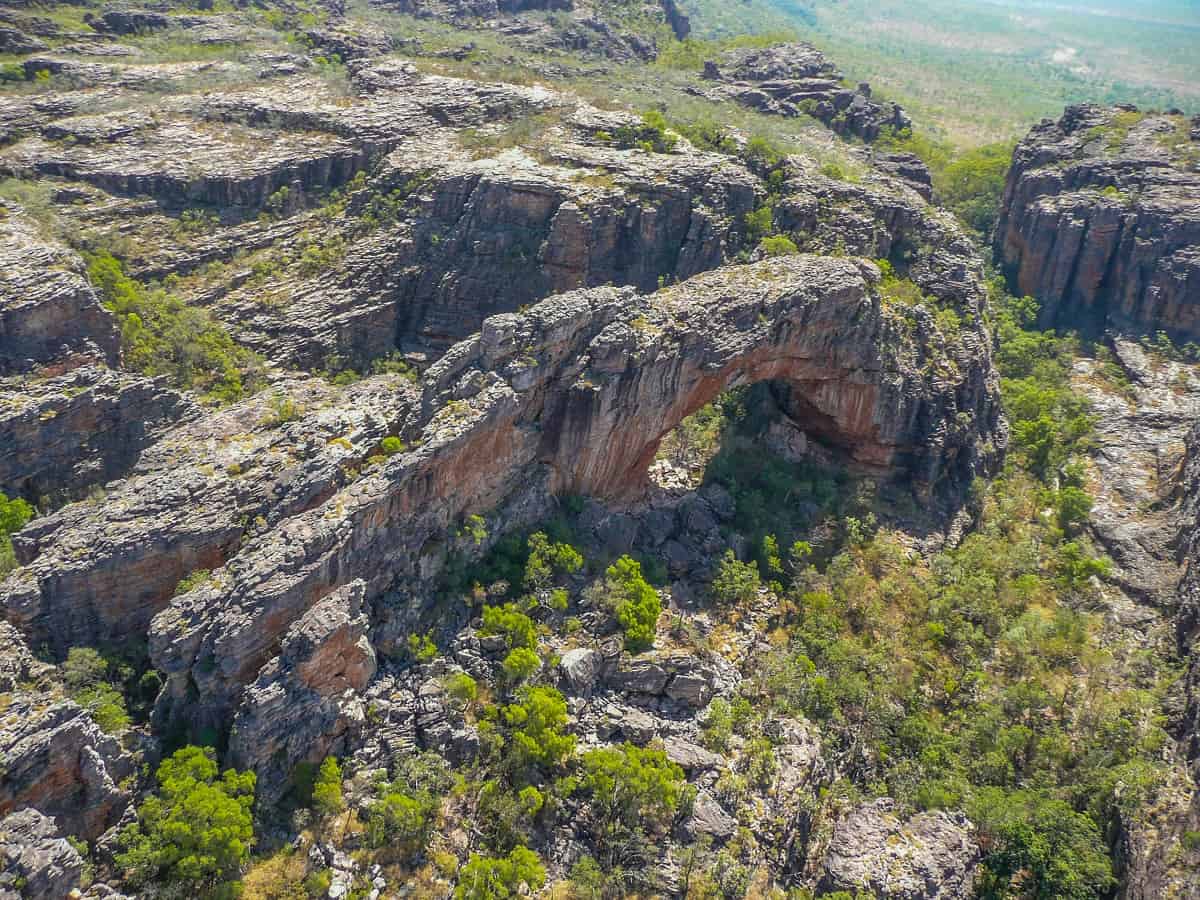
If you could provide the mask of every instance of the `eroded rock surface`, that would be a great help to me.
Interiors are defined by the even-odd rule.
[[[0,820],[0,861],[4,862],[0,875],[0,898],[8,899],[20,897],[49,900],[65,897],[79,884],[84,868],[83,860],[67,840],[61,836],[53,820],[32,809],[24,809]]]
[[[422,582],[438,574],[453,541],[447,533],[461,517],[517,505],[536,515],[548,493],[572,492],[604,497],[636,496],[662,434],[731,384],[780,379],[794,386],[810,432],[843,448],[856,464],[883,475],[902,473],[930,500],[951,502],[990,461],[984,440],[1003,440],[984,341],[967,331],[952,350],[930,329],[907,335],[872,294],[873,266],[846,260],[797,257],[709,273],[644,299],[627,290],[601,288],[552,297],[526,314],[491,317],[479,336],[452,348],[423,379],[422,410],[402,430],[413,449],[244,546],[205,586],[177,598],[155,620],[150,639],[156,663],[171,679],[163,710],[177,715],[204,716],[205,708],[184,700],[193,683],[216,720],[267,660],[272,644],[317,598],[357,577],[365,580],[369,599],[396,585],[404,598],[420,598]],[[950,353],[957,359],[949,369],[936,362]]]
[[[919,814],[903,822],[894,814],[892,800],[885,798],[855,808],[838,822],[825,856],[822,886],[826,890],[867,890],[875,895],[904,900],[934,899],[963,900],[973,896],[980,855],[971,824],[960,814],[941,812]]]
[[[1131,107],[1107,108],[1086,104],[1069,108],[1058,121],[1044,120],[1016,148],[994,237],[996,255],[1009,273],[1017,291],[1042,300],[1041,323],[1052,326],[1102,328],[1106,323],[1127,324],[1147,331],[1164,330],[1188,340],[1200,336],[1200,144],[1194,122],[1181,115],[1144,114]]]
[[[807,43],[787,43],[760,49],[735,49],[726,51],[716,60],[705,63],[704,77],[722,85],[720,90],[745,105],[768,113],[788,116],[811,115],[839,134],[855,136],[867,141],[874,141],[885,127],[900,130],[911,127],[911,120],[899,105],[872,100],[870,84],[861,83],[856,87],[846,87],[842,74],[819,50]]]
[[[229,758],[240,769],[252,769],[257,773],[256,802],[269,809],[288,787],[295,764],[304,760],[318,765],[327,755],[342,756],[365,723],[365,702],[361,695],[376,670],[376,655],[367,636],[368,624],[363,602],[364,584],[355,581],[323,598],[290,627],[282,641],[279,656],[267,664],[247,691],[233,724]]]

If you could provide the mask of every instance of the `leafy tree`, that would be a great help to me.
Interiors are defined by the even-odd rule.
[[[564,732],[568,722],[566,702],[560,692],[549,686],[532,686],[523,689],[517,702],[503,707],[502,713],[504,721],[511,728],[511,739],[519,760],[545,767],[558,766],[574,752],[575,737]]]
[[[653,646],[657,622],[662,611],[661,602],[657,592],[643,577],[640,562],[628,556],[622,556],[607,569],[600,590],[602,601],[612,609],[625,634],[625,646],[632,652],[640,652]]]
[[[583,785],[590,793],[593,805],[603,820],[631,826],[648,824],[664,829],[670,822],[683,796],[686,785],[682,769],[668,760],[664,751],[638,747],[627,743],[617,748],[602,748],[589,751],[583,755]]]
[[[393,786],[369,807],[367,821],[367,841],[373,847],[391,846],[405,858],[411,858],[421,852],[427,844],[436,820],[438,801],[429,793],[410,794]]]
[[[233,895],[242,866],[248,861],[253,832],[251,808],[254,800],[255,775],[251,772],[239,773],[231,769],[219,774],[212,749],[186,746],[161,763],[156,774],[158,791],[142,803],[137,812],[137,821],[121,833],[122,850],[115,859],[133,885],[141,888],[157,881],[180,895],[195,890],[209,891],[213,896]]]
[[[546,873],[537,854],[525,846],[517,846],[505,857],[494,857],[472,854],[460,874],[455,894],[456,900],[504,900],[521,894],[521,886],[526,884],[531,891],[537,891],[545,884]]]
[[[518,647],[511,650],[502,663],[502,669],[506,681],[511,684],[518,684],[530,678],[540,667],[540,661],[535,651],[522,647]]]
[[[997,789],[991,789],[981,793],[971,808],[972,815],[986,837],[990,850],[984,860],[985,871],[980,896],[989,900],[1004,898],[1033,898],[1037,900],[1089,900],[1106,895],[1115,883],[1111,864],[1095,822],[1061,801],[1045,798],[1027,790],[1007,795]]]
[[[770,235],[762,239],[759,244],[759,250],[767,257],[777,257],[798,254],[799,249],[795,242],[786,235]]]
[[[131,723],[124,695],[108,678],[117,674],[113,671],[114,667],[95,649],[83,647],[70,648],[63,665],[64,681],[69,695],[90,713],[100,728],[107,733],[115,733],[128,728]]]
[[[447,694],[463,706],[469,706],[475,703],[478,697],[478,686],[476,680],[466,672],[458,672],[448,675],[444,682]]]
[[[34,510],[26,501],[18,497],[10,500],[4,493],[0,492],[0,579],[16,567],[16,560],[10,536],[21,529],[33,516]]]
[[[720,601],[726,603],[747,602],[755,597],[761,583],[757,562],[743,563],[738,560],[732,550],[727,550],[720,564],[718,573],[712,584],[714,596]]]
[[[313,808],[320,816],[329,817],[341,812],[345,807],[342,786],[342,772],[336,757],[328,756],[323,760],[317,773],[312,793]]]
[[[502,606],[489,606],[484,608],[482,615],[482,624],[481,633],[485,635],[500,635],[504,637],[506,645],[509,649],[522,648],[533,650],[537,645],[537,629],[533,620],[513,603],[507,603]]]
[[[529,536],[527,543],[529,554],[525,567],[524,582],[526,589],[533,590],[543,589],[549,586],[553,577],[573,574],[583,566],[583,557],[576,548],[566,543],[552,542],[545,533],[538,531]]]

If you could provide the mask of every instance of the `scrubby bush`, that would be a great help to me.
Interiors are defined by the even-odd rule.
[[[555,576],[561,577],[576,573],[583,565],[583,558],[577,549],[569,544],[551,541],[545,533],[540,531],[531,534],[527,541],[529,555],[525,566],[524,583],[527,590],[537,590],[547,588]]]
[[[747,602],[755,597],[761,584],[757,562],[744,563],[738,560],[732,550],[728,550],[723,557],[712,585],[713,594],[716,599],[724,603]]]
[[[34,510],[26,501],[18,497],[10,499],[0,491],[0,579],[16,567],[16,560],[10,536],[21,529],[33,516]]]
[[[150,290],[125,275],[120,263],[109,253],[103,250],[88,255],[88,277],[99,291],[105,306],[114,313],[120,323],[123,359],[129,367],[152,376],[168,376],[175,386],[197,391],[219,401],[231,402],[257,389],[263,380],[263,364],[254,353],[236,344],[221,324],[206,310],[191,307],[162,290]]]
[[[549,686],[534,686],[523,689],[517,701],[502,708],[503,721],[509,726],[513,751],[519,762],[550,768],[562,764],[574,751],[575,737],[565,732],[568,722],[566,702],[560,692]]]
[[[248,860],[253,837],[252,813],[255,779],[253,772],[239,773],[231,769],[219,774],[213,750],[189,745],[162,762],[156,774],[157,790],[137,808],[137,821],[122,832],[116,862],[133,886],[143,888],[157,883],[179,890],[198,890],[210,896],[236,896],[238,875]]]
[[[533,650],[537,645],[537,627],[531,618],[513,603],[507,603],[501,606],[488,606],[483,609],[481,633],[485,635],[502,635],[506,646],[511,649],[522,648]]]
[[[312,792],[313,809],[319,816],[330,817],[344,810],[345,806],[342,787],[342,772],[336,757],[328,756],[323,761],[317,773]]]
[[[530,891],[536,892],[545,884],[546,873],[537,854],[523,846],[517,846],[505,857],[492,857],[473,853],[460,873],[455,895],[456,900],[505,900],[522,894],[522,885],[526,885]]]
[[[799,254],[799,248],[792,239],[785,235],[771,235],[762,239],[759,244],[759,249],[766,257],[776,257]]]
[[[657,592],[643,577],[640,562],[628,556],[622,556],[607,569],[603,580],[598,587],[598,599],[613,612],[625,635],[625,646],[632,652],[640,652],[653,646],[657,622],[662,611],[661,602]]]
[[[114,682],[118,674],[106,659],[97,651],[91,648],[77,647],[70,649],[63,665],[64,682],[70,696],[90,713],[101,729],[107,733],[116,733],[129,727],[131,723],[123,693]]]

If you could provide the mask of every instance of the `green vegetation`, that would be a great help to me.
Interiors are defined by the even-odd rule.
[[[16,559],[10,536],[23,528],[34,515],[34,508],[20,497],[10,499],[0,491],[0,579],[16,568]]]
[[[712,586],[713,595],[718,601],[726,603],[747,602],[754,598],[760,587],[761,582],[757,562],[744,563],[738,560],[732,550],[728,550],[722,560]],[[767,536],[770,541],[775,542],[774,536]]]
[[[262,362],[254,353],[236,344],[225,329],[205,310],[191,307],[161,289],[148,289],[124,274],[121,264],[108,252],[103,250],[88,254],[88,277],[100,292],[104,305],[116,315],[121,326],[122,352],[126,365],[147,375],[168,377],[176,387],[194,390],[212,399],[224,402],[234,401],[257,389],[262,382]]]
[[[107,733],[113,734],[128,728],[131,723],[124,695],[119,686],[123,667],[106,659],[95,649],[82,647],[70,648],[63,666],[64,683],[70,696],[91,714],[101,729]]]
[[[1196,19],[1194,4],[1156,1],[1152,7],[1106,0],[1095,4],[1077,0],[1032,8],[1019,0],[847,0],[838,3],[803,0],[741,0],[736,4],[712,0],[681,0],[697,37],[718,39],[740,34],[793,31],[822,48],[854,82],[863,80],[903,103],[918,122],[930,123],[957,145],[974,146],[1007,137],[1044,116],[1058,116],[1065,105],[1076,102],[1132,102],[1144,108],[1194,108],[1200,93],[1194,54]]]
[[[564,732],[568,723],[566,703],[560,692],[549,686],[534,686],[523,689],[517,701],[502,708],[503,722],[509,727],[513,749],[520,763],[537,765],[546,768],[560,767],[574,751],[575,737]]]
[[[611,610],[624,632],[626,648],[635,654],[649,649],[653,646],[657,622],[662,610],[661,601],[656,590],[643,576],[641,564],[630,556],[622,556],[606,569],[604,580],[593,588],[593,596],[596,602]]]
[[[503,900],[522,894],[521,886],[526,885],[530,891],[538,891],[545,883],[546,873],[537,854],[525,847],[517,846],[505,857],[491,857],[473,853],[461,872],[455,895],[456,900]]]
[[[668,68],[695,71],[702,69],[705,61],[716,60],[725,50],[745,48],[756,49],[769,47],[775,44],[796,40],[798,35],[789,29],[755,34],[741,34],[726,38],[705,40],[690,37],[682,41],[671,41],[661,51],[656,61],[656,65]]]
[[[640,149],[647,152],[668,153],[674,149],[678,141],[677,135],[670,131],[666,120],[662,113],[656,110],[647,110],[642,114],[640,125],[623,125],[610,135],[604,132],[596,133],[597,140],[614,143],[618,147],[624,149]]]
[[[137,821],[122,831],[116,863],[133,886],[147,889],[156,886],[180,895],[198,890],[211,897],[236,897],[238,878],[248,859],[253,836],[251,809],[254,797],[255,775],[231,770],[219,774],[212,749],[191,746],[181,749],[160,764],[156,774],[157,791],[137,808]]]
[[[342,772],[336,757],[330,756],[323,760],[317,772],[312,791],[312,802],[314,811],[320,816],[327,818],[343,811],[345,807],[342,788]]]
[[[1016,141],[1005,140],[959,151],[949,144],[909,130],[895,132],[887,130],[876,144],[882,149],[914,153],[929,166],[937,201],[956,214],[981,242],[988,239],[998,217],[1006,178]]]

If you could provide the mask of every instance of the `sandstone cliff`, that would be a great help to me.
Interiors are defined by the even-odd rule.
[[[1182,115],[1145,114],[1130,107],[1106,108],[1086,105],[1069,108],[1057,122],[1044,120],[1016,148],[994,237],[996,256],[1009,274],[1016,291],[1042,300],[1042,325],[1100,330],[1109,322],[1149,331],[1164,330],[1186,341],[1200,335],[1200,127]]]

